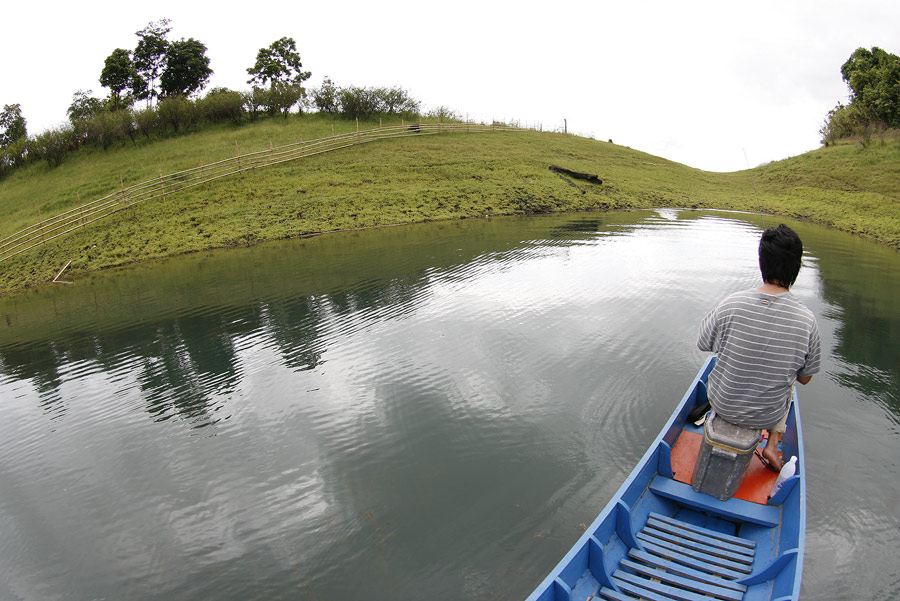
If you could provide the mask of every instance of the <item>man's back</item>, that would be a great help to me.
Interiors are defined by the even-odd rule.
[[[718,414],[727,421],[747,428],[770,428],[784,415],[795,379],[818,372],[820,359],[818,328],[813,314],[789,292],[769,294],[753,289],[733,294],[722,301],[702,322],[698,346],[701,350],[718,352],[719,358],[708,382],[710,402]]]

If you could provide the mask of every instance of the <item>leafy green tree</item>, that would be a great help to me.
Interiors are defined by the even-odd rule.
[[[133,54],[133,61],[138,77],[133,80],[133,90],[137,99],[148,99],[148,106],[152,104],[153,99],[158,96],[156,89],[156,81],[165,69],[166,59],[166,53],[169,43],[166,38],[171,29],[169,19],[164,18],[158,21],[149,23],[146,27],[135,34],[140,38]]]
[[[256,86],[254,86],[250,91],[243,94],[243,105],[246,110],[251,122],[255,122],[258,118],[261,112],[261,108],[269,105],[269,90]]]
[[[9,146],[20,139],[27,136],[26,120],[21,113],[21,108],[20,104],[10,104],[4,106],[2,112],[0,112],[0,149]]]
[[[301,86],[294,84],[277,83],[268,90],[266,107],[270,116],[276,116],[280,111],[285,119],[288,117],[291,108],[299,103],[306,95],[305,91]]]
[[[0,179],[10,174],[16,168],[26,164],[27,158],[26,150],[29,142],[26,136],[21,138],[9,145],[4,147],[0,147]]]
[[[900,57],[873,46],[871,50],[859,47],[841,67],[841,74],[851,91],[851,103],[871,122],[879,122],[890,127],[900,127]]]
[[[302,71],[301,59],[296,49],[296,42],[291,37],[282,37],[266,48],[261,48],[258,52],[255,65],[246,71],[252,76],[247,83],[258,85],[264,85],[269,84],[274,89],[278,84],[302,86],[302,83],[310,77],[311,73]]]
[[[73,94],[72,101],[67,110],[67,114],[70,121],[74,124],[104,110],[104,106],[103,101],[92,96],[92,90],[79,90]]]
[[[132,86],[137,75],[129,50],[117,48],[106,59],[99,80],[102,85],[110,89],[114,99],[114,110],[119,110],[121,92],[126,89]]]
[[[322,86],[312,91],[312,101],[315,107],[321,112],[332,114],[338,112],[340,108],[339,103],[339,91],[330,78],[326,76],[323,81]]]
[[[207,46],[193,38],[182,40],[169,43],[165,52],[165,70],[161,73],[160,84],[161,90],[164,96],[187,96],[203,88],[208,82],[213,72],[209,65],[210,60],[206,55]]]
[[[27,137],[26,121],[21,114],[20,104],[5,105],[0,113],[0,179],[10,174],[15,168],[25,164],[28,157],[27,148],[30,142]]]

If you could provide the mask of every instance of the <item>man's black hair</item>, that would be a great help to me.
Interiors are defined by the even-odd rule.
[[[762,234],[759,245],[759,266],[763,278],[766,282],[789,288],[794,284],[800,269],[803,249],[801,240],[794,230],[784,224],[780,224],[779,226],[767,229]]]

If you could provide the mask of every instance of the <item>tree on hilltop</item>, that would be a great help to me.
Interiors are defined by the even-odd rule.
[[[0,113],[0,148],[4,148],[27,136],[26,120],[21,113],[21,107],[19,103],[5,105]]]
[[[851,90],[851,104],[855,104],[873,120],[879,121],[890,127],[900,127],[900,57],[873,46],[871,50],[859,47],[841,67],[842,77]]]
[[[268,82],[273,89],[277,84],[300,85],[311,76],[311,73],[302,71],[301,59],[296,49],[296,44],[293,38],[287,37],[282,37],[266,48],[262,48],[258,51],[256,62],[253,67],[246,70],[252,76],[246,83],[265,86]]]
[[[73,95],[72,102],[67,110],[67,115],[70,121],[74,124],[79,121],[86,119],[103,111],[104,109],[104,104],[102,100],[92,96],[92,90],[78,90]]]
[[[117,48],[105,59],[104,67],[101,73],[99,80],[102,86],[109,88],[114,98],[114,110],[118,110],[122,91],[133,86],[138,76],[131,58],[131,54],[128,50]]]
[[[138,76],[133,81],[133,89],[136,99],[148,99],[148,105],[152,105],[153,99],[158,96],[156,89],[156,81],[165,69],[166,59],[166,53],[169,43],[166,38],[171,29],[169,19],[165,18],[158,21],[149,23],[146,27],[136,33],[139,39],[133,55],[134,66]]]
[[[247,83],[253,84],[255,89],[259,86],[269,85],[268,91],[264,93],[258,91],[257,95],[265,96],[268,112],[273,116],[280,111],[286,119],[291,108],[299,102],[306,95],[306,91],[301,84],[310,77],[311,73],[302,71],[301,58],[297,52],[295,40],[289,37],[283,37],[273,43],[269,47],[260,49],[253,67],[246,69],[251,76]]]
[[[210,60],[206,55],[207,46],[193,38],[169,43],[165,53],[165,69],[160,76],[160,85],[163,96],[187,96],[205,87],[213,71],[209,66]]]
[[[900,128],[900,57],[874,46],[869,50],[861,47],[854,51],[847,61],[841,66],[841,74],[850,91],[850,103],[846,105],[840,103],[828,113],[820,132],[824,145],[849,136],[861,136],[862,145],[867,145],[873,133],[886,128]]]

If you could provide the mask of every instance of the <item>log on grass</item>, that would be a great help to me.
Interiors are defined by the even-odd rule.
[[[549,169],[554,172],[559,174],[563,174],[574,178],[583,180],[600,185],[602,182],[598,175],[579,172],[554,165],[550,165]]]

